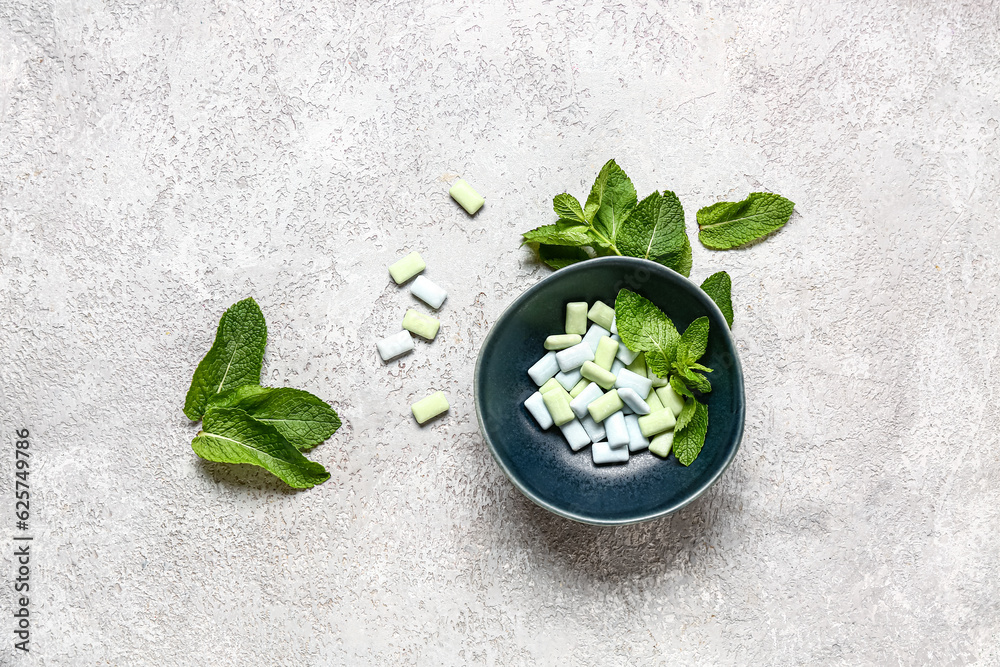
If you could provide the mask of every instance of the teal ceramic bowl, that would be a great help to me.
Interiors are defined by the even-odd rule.
[[[527,290],[506,309],[486,337],[478,357],[474,378],[475,404],[482,434],[495,460],[512,483],[532,501],[558,515],[586,524],[619,525],[648,521],[675,512],[700,496],[722,475],[737,453],[743,432],[745,409],[743,375],[734,342],[719,307],[694,283],[674,271],[647,260],[624,257],[607,257],[581,262],[561,269]],[[671,455],[666,461],[646,451],[633,454],[627,464],[595,466],[589,446],[574,454],[555,426],[543,432],[522,404],[537,389],[526,370],[545,353],[542,342],[549,335],[563,332],[566,302],[601,300],[612,306],[620,288],[629,288],[654,302],[683,331],[693,319],[706,315],[710,321],[709,343],[702,363],[715,370],[709,376],[714,390],[708,395],[709,425],[705,446],[697,459],[686,468]]]

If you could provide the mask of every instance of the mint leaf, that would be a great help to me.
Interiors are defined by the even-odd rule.
[[[689,423],[695,412],[698,402],[693,398],[686,398],[682,409],[676,419],[675,427],[674,428],[675,432],[681,430]]]
[[[709,393],[712,389],[711,385],[707,378],[693,371],[684,364],[674,363],[672,367],[674,374],[680,378],[689,389],[703,393]]]
[[[691,323],[682,335],[677,347],[677,362],[689,367],[704,355],[707,346],[709,331],[709,321],[707,317],[703,316]]]
[[[560,219],[564,220],[568,223],[584,225],[588,224],[588,220],[585,218],[584,213],[578,200],[567,192],[554,197],[553,202],[553,209]]]
[[[677,394],[687,397],[693,398],[694,396],[692,391],[687,386],[679,376],[676,373],[671,375],[670,380],[670,385]]]
[[[559,269],[582,260],[590,259],[591,257],[586,251],[578,247],[540,244],[538,248],[539,259],[553,269]]]
[[[732,304],[731,293],[732,286],[731,279],[728,273],[724,271],[720,271],[710,276],[702,283],[701,287],[719,307],[723,314],[730,329],[733,323],[734,315]]]
[[[523,233],[524,243],[542,243],[550,245],[571,246],[585,246],[590,244],[592,240],[585,229],[578,227],[562,227],[558,225],[546,225]]]
[[[650,301],[639,295],[626,289],[621,289],[618,294],[615,304],[616,319],[619,336],[631,351],[645,351],[646,365],[661,377],[667,377],[676,355],[676,349],[681,337],[670,319]]]
[[[185,399],[184,414],[193,421],[202,418],[210,399],[216,395],[234,387],[251,384],[259,384],[267,332],[264,316],[253,298],[247,298],[235,304],[225,312],[220,320],[213,345],[197,367]]]
[[[711,249],[722,250],[733,249],[751,242],[779,229],[787,223],[793,211],[794,203],[780,195],[769,193],[752,193],[742,202],[720,202],[697,211],[697,220],[700,228],[699,238],[703,245]]]
[[[688,466],[695,460],[704,446],[708,425],[708,411],[707,406],[695,400],[693,413],[682,429],[675,426],[673,445],[673,451],[679,462],[683,465]]]
[[[603,166],[588,197],[584,212],[586,220],[592,224],[596,231],[606,239],[609,245],[614,245],[619,228],[636,204],[637,198],[635,189],[627,175],[612,159]]]
[[[617,234],[616,243],[619,250],[625,255],[652,260],[670,268],[686,276],[690,274],[692,259],[691,247],[686,233],[683,208],[675,193],[668,190],[663,193],[655,192],[638,203],[623,223]]]
[[[659,377],[668,377],[671,366],[671,359],[669,349],[665,349],[657,351],[647,351],[646,354],[647,367],[653,371]]]
[[[281,435],[300,451],[313,447],[327,440],[342,425],[338,415],[326,402],[306,391],[290,388],[274,388],[249,385],[235,388],[217,396],[210,402],[210,408],[240,408],[256,421],[273,426]]]
[[[213,408],[206,410],[203,419],[203,430],[192,440],[192,448],[201,458],[217,462],[250,464],[264,468],[295,488],[308,488],[326,481],[330,476],[323,466],[307,459],[272,426],[255,420],[244,411],[237,408]]]

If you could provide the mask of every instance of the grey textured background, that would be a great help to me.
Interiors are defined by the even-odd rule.
[[[998,187],[1000,183],[1000,7],[994,2],[691,2],[681,3],[467,2],[0,2],[0,392],[2,411],[0,566],[0,665],[317,665],[1000,664],[1000,455],[997,448]],[[470,393],[477,346],[507,303],[546,274],[519,245],[519,231],[552,221],[551,196],[565,190],[581,195],[607,158],[616,157],[640,190],[673,189],[685,204],[692,232],[696,208],[760,188],[780,192],[798,204],[790,225],[764,244],[727,254],[695,247],[695,280],[726,267],[734,278],[737,336],[747,378],[748,417],[742,449],[730,470],[703,499],[667,520],[603,530],[567,522],[531,505],[502,477],[478,434]],[[264,381],[307,389],[333,402],[347,425],[312,455],[333,473],[328,484],[294,493],[261,471],[204,463],[188,447],[197,429],[180,412],[188,382],[226,306],[252,294],[270,323]],[[10,551],[13,428],[33,429],[33,652],[14,656]],[[439,337],[399,363],[380,364],[373,341],[395,327],[412,298],[389,281],[385,266],[411,248],[424,254],[429,277],[450,289]],[[418,429],[408,403],[440,387],[453,401],[448,418]],[[448,182],[459,174],[479,189],[489,203],[471,219],[447,198]]]

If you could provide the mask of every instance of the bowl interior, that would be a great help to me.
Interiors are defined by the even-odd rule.
[[[673,512],[700,495],[724,471],[735,454],[742,436],[745,409],[742,372],[731,335],[720,310],[700,288],[676,272],[647,260],[619,257],[609,257],[586,261],[561,269],[526,291],[501,315],[484,342],[476,365],[475,401],[482,431],[494,457],[512,482],[535,503],[568,518],[593,524],[625,524],[647,520]],[[548,335],[564,332],[565,304],[571,301],[603,301],[612,307],[619,289],[625,287],[651,300],[669,316],[681,332],[697,317],[710,317],[710,338],[702,363],[715,370],[708,376],[714,389],[708,394],[709,426],[704,449],[692,465],[685,468],[672,456],[664,461],[646,451],[633,454],[627,464],[594,466],[589,447],[574,454],[556,427],[543,432],[522,404],[537,389],[526,370],[545,353],[543,342]]]

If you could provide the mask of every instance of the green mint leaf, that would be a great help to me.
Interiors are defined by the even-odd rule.
[[[671,364],[675,358],[680,336],[669,317],[647,299],[626,289],[621,289],[618,294],[615,304],[616,319],[619,336],[630,350],[645,352],[647,366],[663,378],[668,376]]]
[[[585,219],[592,224],[596,231],[605,237],[609,244],[614,244],[620,226],[635,206],[637,201],[636,191],[627,175],[613,160],[609,160],[601,170],[588,197],[585,210]]]
[[[563,218],[559,218],[554,225],[561,230],[567,229],[582,230],[589,230],[589,227],[571,219]]]
[[[682,379],[675,373],[670,376],[670,385],[676,393],[685,397],[694,398],[693,392],[689,389]]]
[[[646,357],[647,367],[655,373],[659,377],[666,377],[670,374],[672,358],[669,355],[669,351],[665,349],[654,351],[646,351]]]
[[[326,481],[330,476],[323,466],[307,459],[272,426],[258,421],[239,408],[213,408],[206,410],[203,419],[203,430],[192,440],[192,447],[197,454],[206,460],[229,463],[243,463],[262,467],[275,475],[294,488],[308,488]]]
[[[700,402],[695,402],[694,411],[684,427],[679,429],[675,426],[673,445],[673,451],[679,462],[683,465],[688,466],[695,460],[704,446],[708,425],[708,407]]]
[[[586,251],[579,247],[567,246],[540,244],[538,248],[538,253],[540,260],[553,269],[559,269],[582,260],[590,259],[591,257]]]
[[[673,269],[687,277],[690,273],[692,262],[692,250],[686,233],[683,208],[675,193],[666,190],[663,194],[655,192],[638,203],[623,223],[616,236],[616,245],[622,254],[651,260]]]
[[[731,329],[734,317],[731,294],[732,286],[731,279],[728,273],[724,271],[720,271],[710,276],[702,283],[701,287],[719,307]]]
[[[210,408],[239,408],[255,420],[272,426],[287,440],[300,451],[313,447],[327,440],[342,425],[338,415],[326,402],[306,391],[290,388],[274,388],[248,385],[236,388],[217,396],[210,402]]]
[[[584,213],[578,200],[567,192],[554,197],[553,202],[553,207],[555,212],[561,219],[571,223],[582,225],[588,224],[588,220],[585,218]]]
[[[675,432],[682,430],[689,423],[695,412],[698,402],[692,397],[685,399],[683,407],[676,420],[676,423],[674,428]]]
[[[707,345],[710,325],[707,317],[703,316],[691,323],[682,335],[677,347],[677,362],[689,367],[704,355]]]
[[[592,240],[586,229],[578,226],[574,227],[562,227],[558,224],[542,226],[524,233],[522,245],[526,243],[534,243],[565,246],[583,246],[590,245]]]
[[[699,238],[703,245],[711,249],[726,250],[742,246],[779,229],[787,223],[793,211],[794,203],[780,195],[769,193],[752,193],[742,202],[719,202],[698,211]]]
[[[688,367],[693,370],[703,371],[701,372],[710,373],[714,370],[699,363],[691,363]]]
[[[672,369],[675,375],[679,377],[689,389],[703,393],[709,393],[712,389],[710,382],[702,375],[693,371],[685,365],[678,363],[674,363]]]
[[[225,312],[220,320],[212,347],[196,368],[185,401],[184,414],[193,421],[201,419],[211,398],[234,387],[251,384],[259,384],[267,332],[264,316],[253,298],[247,298],[235,304]]]

